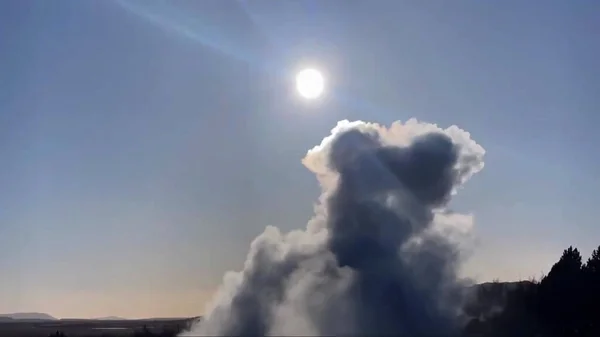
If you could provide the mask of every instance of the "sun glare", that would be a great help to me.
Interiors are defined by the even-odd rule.
[[[296,79],[296,84],[299,94],[303,97],[307,99],[314,99],[320,96],[324,89],[324,79],[322,75],[318,70],[312,69],[304,69],[297,74]]]

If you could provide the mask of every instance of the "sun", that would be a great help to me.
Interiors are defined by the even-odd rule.
[[[305,69],[299,72],[296,77],[296,84],[299,94],[303,97],[307,99],[314,99],[319,97],[322,93],[324,89],[324,79],[322,75],[319,71],[315,69],[309,68],[310,69]]]

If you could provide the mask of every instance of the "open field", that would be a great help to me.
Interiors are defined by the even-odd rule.
[[[67,320],[45,321],[26,321],[0,322],[0,336],[5,337],[47,337],[58,332],[62,332],[65,337],[115,337],[138,336],[174,336],[189,325],[191,321],[190,319],[175,319],[171,320],[163,319],[158,320],[120,320],[116,321],[102,320]]]

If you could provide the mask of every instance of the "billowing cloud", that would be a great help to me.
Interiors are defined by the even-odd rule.
[[[460,241],[473,225],[472,216],[449,212],[446,207],[452,195],[474,174],[483,168],[484,149],[472,140],[469,134],[455,126],[444,129],[412,119],[405,123],[395,122],[389,128],[375,123],[341,121],[319,145],[308,151],[302,163],[315,174],[323,189],[313,217],[304,229],[283,233],[276,227],[269,227],[253,241],[242,271],[226,273],[221,287],[202,321],[184,335],[256,336],[273,335],[393,335],[397,336],[446,335],[456,332],[462,297],[463,281],[456,274],[462,260]]]

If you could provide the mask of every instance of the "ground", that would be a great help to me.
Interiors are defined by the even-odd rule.
[[[4,322],[0,323],[0,336],[5,337],[44,337],[53,336],[76,337],[111,337],[156,336],[174,336],[179,332],[186,328],[190,323],[191,319],[182,319],[164,320],[124,320],[118,321],[96,320],[68,320],[46,321],[26,321]]]

